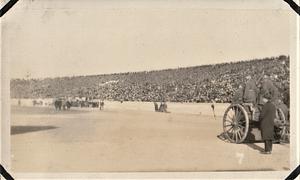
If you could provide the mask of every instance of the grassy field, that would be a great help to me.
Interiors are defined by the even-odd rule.
[[[11,106],[12,136],[11,140],[12,158],[12,170],[16,172],[126,172],[141,171],[145,172],[156,171],[218,171],[241,170],[289,170],[289,145],[274,144],[272,155],[263,155],[258,152],[263,148],[263,143],[234,144],[223,141],[217,137],[222,131],[222,116],[228,104],[216,104],[216,119],[214,119],[210,104],[194,104],[168,103],[169,113],[155,113],[153,103],[121,102],[106,102],[104,112],[97,109],[78,108],[67,111],[55,111],[53,107]]]

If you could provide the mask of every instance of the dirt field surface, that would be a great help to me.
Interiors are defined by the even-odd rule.
[[[216,119],[214,119],[210,104],[192,104],[168,103],[169,113],[155,113],[153,103],[106,102],[104,112],[97,109],[79,108],[74,108],[69,111],[56,111],[51,107],[11,106],[11,117],[12,127],[11,131],[12,171],[17,172],[125,172],[140,171],[144,172],[157,171],[220,171],[289,170],[289,145],[274,144],[272,155],[265,155],[258,153],[264,148],[263,143],[236,144],[225,142],[217,137],[222,131],[222,116],[228,104],[216,104]]]

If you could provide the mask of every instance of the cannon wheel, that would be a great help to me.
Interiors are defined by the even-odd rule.
[[[276,136],[282,141],[285,142],[289,142],[289,135],[290,135],[287,121],[286,120],[285,116],[283,112],[280,108],[277,108],[276,112],[275,125],[276,128],[275,129]]]
[[[238,104],[231,104],[227,109],[224,114],[223,119],[223,130],[225,135],[230,142],[235,143],[239,143],[243,142],[246,138],[248,133],[249,127],[249,118],[247,113],[243,106],[242,106]]]

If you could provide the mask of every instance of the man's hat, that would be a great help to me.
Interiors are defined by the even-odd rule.
[[[266,99],[270,100],[272,98],[271,93],[265,93],[263,97]]]

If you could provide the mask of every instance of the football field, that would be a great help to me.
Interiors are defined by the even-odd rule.
[[[274,144],[272,155],[264,155],[259,153],[264,147],[262,143],[235,144],[226,142],[216,137],[223,132],[222,123],[222,116],[228,104],[216,104],[215,108],[216,120],[209,104],[177,103],[168,103],[168,109],[171,113],[164,113],[154,112],[153,103],[131,102],[105,102],[104,110],[84,108],[73,108],[68,111],[55,111],[53,107],[11,106],[11,148],[12,168],[13,172],[131,172],[138,171],[142,172],[161,171],[203,171],[284,170],[289,170],[289,145]]]

